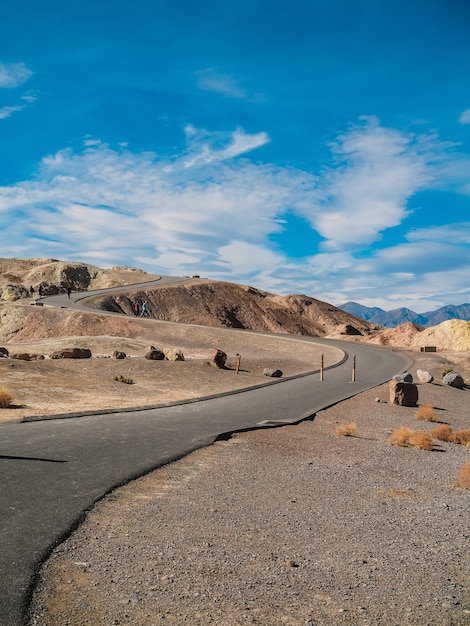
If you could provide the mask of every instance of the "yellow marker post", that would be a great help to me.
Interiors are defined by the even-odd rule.
[[[353,355],[353,360],[352,377],[352,382],[356,382],[356,355]]]
[[[241,361],[241,355],[237,353],[236,372],[237,376],[239,372],[239,369]]]
[[[324,354],[321,354],[321,360],[320,377],[320,381],[323,381],[324,379]]]

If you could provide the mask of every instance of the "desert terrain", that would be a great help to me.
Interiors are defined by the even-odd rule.
[[[470,447],[434,439],[431,451],[388,444],[392,431],[403,426],[428,432],[441,423],[457,431],[468,429],[469,388],[457,389],[442,385],[442,371],[451,366],[470,382],[468,324],[446,324],[424,331],[412,326],[387,330],[363,326],[352,316],[340,318],[332,306],[304,296],[277,297],[242,286],[233,286],[233,303],[249,296],[248,311],[234,310],[227,284],[195,279],[182,288],[165,288],[165,293],[132,289],[117,297],[96,299],[95,306],[126,314],[120,316],[33,306],[37,297],[29,293],[0,303],[0,344],[14,354],[44,355],[39,361],[0,357],[0,382],[13,390],[14,405],[0,410],[0,420],[28,419],[43,415],[168,403],[267,382],[263,368],[280,368],[286,376],[319,368],[320,351],[314,345],[290,340],[285,333],[302,333],[376,343],[405,351],[416,361],[411,371],[416,380],[417,368],[431,372],[436,380],[430,384],[418,383],[419,405],[431,405],[437,413],[437,424],[415,420],[416,408],[390,405],[386,384],[319,413],[314,420],[295,426],[245,433],[196,452],[110,494],[89,513],[83,525],[56,549],[42,568],[31,609],[29,626],[189,624],[324,626],[351,624],[358,626],[426,625],[431,626],[467,626],[470,622],[470,588],[468,516],[470,491],[458,476],[469,459]],[[67,285],[57,261],[36,262],[10,273],[26,291],[34,271],[52,292]],[[149,361],[143,356],[149,345],[180,348],[186,357],[184,362]],[[65,347],[88,347],[94,356],[87,360],[49,359],[50,353]],[[134,319],[129,308],[136,297],[149,299],[154,320]],[[228,353],[227,370],[208,366],[210,351],[216,347]],[[89,282],[95,271],[102,288],[110,279],[94,269],[69,270],[65,273]],[[114,269],[112,280],[124,285],[133,283],[134,269]],[[278,336],[254,334],[245,329],[256,323],[279,330]],[[355,422],[355,436],[337,436],[335,426]],[[122,362],[111,357],[114,350],[123,350],[128,356]],[[419,352],[420,343],[438,347],[435,353]],[[326,364],[339,358],[336,350],[326,353]],[[234,370],[237,353],[242,357],[239,375]],[[119,375],[133,380],[133,385],[114,380]]]

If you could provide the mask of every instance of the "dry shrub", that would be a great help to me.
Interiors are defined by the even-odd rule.
[[[391,445],[395,445],[420,449],[429,450],[433,449],[433,441],[431,435],[423,431],[414,431],[407,427],[401,427],[393,432],[387,441]]]
[[[357,432],[357,424],[353,422],[349,423],[340,424],[335,427],[335,431],[336,435],[341,436],[355,436]]]
[[[466,462],[463,466],[458,476],[458,479],[454,486],[470,489],[470,462]]]
[[[388,442],[391,445],[408,446],[409,437],[413,432],[411,428],[405,427],[401,427],[393,432],[391,436],[389,437]]]
[[[418,409],[415,413],[415,419],[420,420],[431,422],[438,422],[439,419],[433,407],[429,405],[420,405]]]
[[[410,498],[414,496],[408,491],[404,490],[391,489],[386,492],[386,495],[396,498]]]
[[[411,447],[424,450],[432,450],[434,446],[433,445],[433,440],[430,434],[424,431],[413,431],[409,438],[408,445]]]
[[[454,443],[458,444],[467,445],[470,443],[470,430],[460,430],[462,431],[458,431],[451,435],[450,440]]]
[[[0,408],[7,408],[11,403],[13,399],[13,395],[11,391],[6,387],[4,385],[0,385]]]
[[[444,378],[446,375],[447,374],[454,371],[452,366],[446,366],[448,367],[444,367],[442,371],[442,377]]]
[[[447,442],[451,441],[452,433],[452,428],[447,425],[443,425],[436,427],[429,432],[432,437],[441,441],[447,441]]]

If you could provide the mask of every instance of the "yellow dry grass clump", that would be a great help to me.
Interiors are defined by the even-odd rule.
[[[432,437],[441,441],[451,441],[452,433],[452,428],[448,425],[442,425],[430,430],[430,434]]]
[[[455,486],[470,489],[470,462],[466,462],[463,466],[458,476],[458,480],[456,481]]]
[[[336,435],[341,436],[356,436],[357,432],[357,424],[353,422],[349,423],[346,423],[340,424],[335,427],[335,431]]]
[[[451,435],[450,439],[453,443],[460,444],[468,446],[470,443],[470,430],[466,429],[468,430],[464,430],[458,431],[456,432]]]
[[[433,450],[433,439],[429,433],[422,431],[415,431],[407,427],[401,427],[393,432],[388,441],[389,445],[394,445],[419,449],[426,450]]]
[[[420,405],[418,409],[415,413],[415,419],[420,420],[431,422],[438,422],[439,419],[433,407],[429,405]]]
[[[7,408],[11,403],[13,399],[13,395],[11,391],[6,387],[4,385],[0,385],[0,408]]]

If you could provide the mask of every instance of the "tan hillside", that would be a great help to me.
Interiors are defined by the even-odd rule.
[[[380,332],[376,333],[374,337],[366,339],[367,342],[381,345],[406,348],[419,350],[423,346],[435,346],[438,351],[470,351],[470,321],[454,319],[448,320],[434,327],[426,328],[418,326],[409,322],[394,328],[387,329]]]
[[[134,300],[148,301],[151,317],[160,320],[220,327],[225,327],[279,333],[283,333],[323,337],[333,332],[346,335],[357,335],[368,334],[377,327],[329,304],[304,295],[295,295],[281,296],[246,286],[224,282],[203,280],[156,289],[135,290],[131,293],[100,295],[87,300],[88,305],[99,309],[118,312],[132,315]]]

